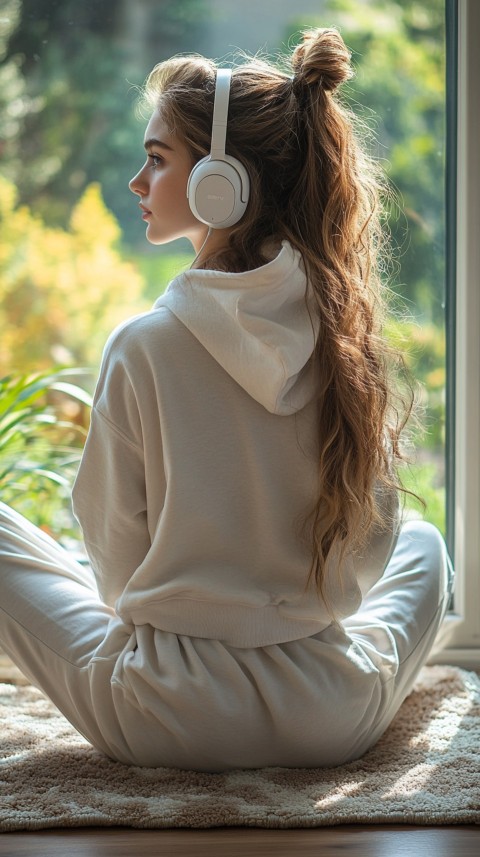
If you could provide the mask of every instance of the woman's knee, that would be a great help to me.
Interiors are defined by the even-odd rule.
[[[412,520],[407,522],[402,526],[401,535],[408,539],[413,550],[418,553],[419,557],[424,556],[427,561],[432,561],[435,565],[444,558],[446,554],[446,547],[444,539],[441,533],[437,527],[429,522],[422,520]]]
[[[441,533],[436,526],[426,521],[420,520],[408,521],[403,527],[401,533],[401,539],[404,543],[408,556],[408,565],[418,571],[422,572],[432,580],[432,584],[438,586],[440,601],[446,591],[451,591],[453,580],[453,572],[445,541]]]

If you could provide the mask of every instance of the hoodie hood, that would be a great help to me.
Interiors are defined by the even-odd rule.
[[[264,266],[247,272],[236,273],[191,269],[173,279],[164,294],[156,301],[154,308],[168,307],[212,356],[245,391],[271,413],[289,415],[303,408],[314,395],[312,356],[316,338],[315,314],[310,315],[306,301],[307,280],[300,253],[287,242],[282,242],[280,252]]]

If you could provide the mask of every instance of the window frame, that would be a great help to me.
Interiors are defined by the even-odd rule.
[[[480,451],[479,447],[480,405],[480,235],[480,162],[478,158],[478,141],[480,137],[480,52],[477,47],[480,31],[480,4],[474,0],[446,0],[447,44],[447,166],[446,174],[447,218],[447,422],[449,429],[447,436],[447,536],[456,571],[454,609],[447,615],[443,632],[445,647],[430,657],[429,663],[449,663],[466,667],[480,667]]]

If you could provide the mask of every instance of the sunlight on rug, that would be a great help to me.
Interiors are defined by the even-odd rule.
[[[413,690],[384,736],[362,759],[333,769],[285,769],[239,770],[224,775],[131,767],[110,761],[88,745],[40,692],[33,688],[0,683],[0,830],[5,831],[63,827],[124,825],[137,828],[242,826],[277,828],[312,827],[351,823],[470,824],[480,822],[480,680],[475,674],[447,666],[424,667]]]

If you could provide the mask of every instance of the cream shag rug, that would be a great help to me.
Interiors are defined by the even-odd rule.
[[[453,667],[435,666],[423,668],[415,687],[381,741],[360,760],[332,769],[284,769],[240,770],[225,774],[206,774],[173,770],[129,767],[111,761],[87,745],[38,689],[0,683],[0,831],[79,826],[128,826],[139,828],[242,826],[277,828],[311,827],[350,823],[472,824],[480,822],[480,679],[474,674]]]

